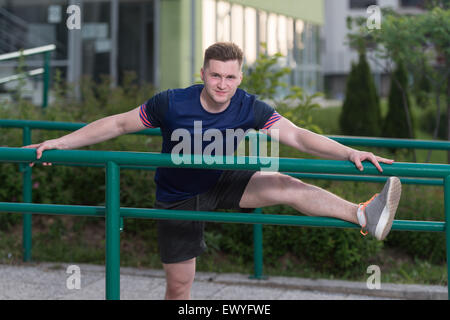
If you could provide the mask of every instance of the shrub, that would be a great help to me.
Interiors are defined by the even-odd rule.
[[[346,89],[346,94],[340,118],[340,126],[342,134],[360,136],[379,136],[381,132],[381,113],[379,104],[379,100],[366,58],[365,54],[359,54],[359,60],[358,64],[352,64],[352,68],[347,80]]]
[[[399,63],[395,71],[392,76],[389,95],[388,102],[388,112],[384,121],[382,134],[386,137],[401,138],[415,138],[410,136],[409,132],[407,115],[405,109],[402,89],[406,96],[407,106],[412,124],[414,123],[411,112],[411,102],[408,91],[408,83],[407,74],[403,64]],[[411,129],[414,133],[414,128]]]
[[[415,185],[413,186],[404,186],[403,194],[396,217],[396,219],[403,220],[432,221],[445,221],[444,206],[442,187],[422,187]],[[387,239],[386,245],[390,247],[402,248],[405,252],[414,257],[425,259],[434,263],[442,263],[446,261],[446,255],[445,234],[441,232],[419,232],[397,231],[391,233]]]
[[[437,111],[435,105],[432,104],[424,110],[420,119],[420,128],[428,134],[433,135],[435,129],[436,123],[436,115]],[[438,131],[437,135],[438,139],[447,140],[446,110],[442,108],[440,112],[440,119]]]

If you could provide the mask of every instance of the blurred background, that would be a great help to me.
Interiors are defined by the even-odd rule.
[[[326,92],[328,98],[342,100],[345,95],[345,80],[351,68],[351,61],[357,59],[357,54],[345,42],[347,32],[346,21],[347,16],[367,16],[366,9],[369,5],[388,6],[401,13],[421,13],[424,9],[424,0],[290,0],[271,1],[255,0],[83,0],[0,0],[0,54],[51,44],[55,44],[56,48],[51,57],[52,69],[58,68],[69,83],[77,83],[82,75],[89,75],[98,80],[101,75],[109,75],[114,84],[121,84],[126,71],[134,71],[140,84],[147,82],[161,89],[187,86],[194,82],[202,64],[204,49],[216,41],[234,41],[245,51],[245,63],[251,67],[263,49],[270,55],[281,52],[280,66],[288,66],[293,70],[285,79],[288,84],[300,86],[310,93],[319,91]],[[65,10],[72,4],[80,6],[81,28],[69,30],[65,23],[71,15]],[[371,61],[376,86],[382,95],[387,95],[388,81],[380,68]],[[9,76],[17,65],[17,61],[3,62],[0,67],[0,78]],[[39,56],[27,59],[26,66],[42,65]],[[36,90],[34,100],[39,102],[41,90]],[[261,48],[260,43],[265,43],[267,47]],[[35,82],[35,86],[43,85]]]

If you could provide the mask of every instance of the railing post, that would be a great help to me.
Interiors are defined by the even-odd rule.
[[[108,161],[106,165],[106,219],[105,223],[106,231],[106,281],[105,285],[106,297],[107,300],[120,300],[120,230],[119,232],[120,224],[120,170],[118,165],[114,162]]]
[[[253,224],[253,234],[254,256],[254,275],[249,277],[252,279],[267,279],[263,274],[263,228],[262,224]],[[253,213],[259,214],[263,213],[261,208],[256,208]]]
[[[447,269],[448,292],[448,299],[450,299],[450,226],[450,176],[447,176],[444,180],[444,195],[445,217],[445,229],[446,247]]]
[[[267,279],[263,275],[263,224],[253,224],[253,236],[254,258],[254,274],[249,279]],[[251,149],[252,155],[256,156],[260,156],[260,144],[259,135],[256,135],[256,141],[250,139]],[[252,212],[261,214],[263,209],[257,208]]]
[[[48,101],[49,80],[50,76],[50,52],[45,52],[44,55],[44,64],[43,83],[43,95],[42,106],[43,108],[47,107]]]
[[[22,238],[23,254],[23,262],[31,262],[32,234],[32,214],[28,213],[24,213],[22,216],[23,222]],[[25,164],[21,164],[21,170],[23,174],[22,181],[23,179],[22,195],[23,193],[23,203],[32,203],[32,169],[29,165]],[[23,127],[23,146],[31,144],[31,131],[30,127]]]

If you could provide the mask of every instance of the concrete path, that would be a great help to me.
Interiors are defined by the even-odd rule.
[[[382,284],[380,289],[368,289],[366,283],[334,280],[315,280],[287,277],[270,277],[265,280],[257,280],[249,279],[248,275],[236,274],[225,274],[198,272],[192,290],[192,299],[197,300],[340,300],[419,299],[442,300],[447,299],[447,287],[437,286]],[[71,264],[57,263],[34,263],[19,265],[0,265],[0,300],[105,300],[105,267],[97,265],[79,264],[72,270],[68,269]],[[164,298],[165,286],[164,272],[160,270],[138,269],[121,267],[121,273],[120,288],[122,300],[160,300]],[[79,274],[79,282],[75,279]]]

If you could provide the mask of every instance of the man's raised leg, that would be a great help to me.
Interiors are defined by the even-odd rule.
[[[358,224],[362,227],[361,232],[364,236],[369,233],[379,240],[383,240],[390,231],[400,199],[401,193],[401,181],[396,177],[389,177],[386,183],[380,193],[375,195],[368,201],[360,205],[354,204],[318,187],[304,183],[298,179],[279,173],[270,174],[265,172],[257,172],[252,177],[247,185],[243,195],[240,201],[240,207],[245,208],[254,208],[280,204],[288,205],[303,213],[308,215],[332,217]]]
[[[337,218],[358,224],[358,220],[356,215],[358,206],[331,193],[314,185],[307,184],[298,179],[281,173],[257,172],[252,177],[249,182],[240,201],[240,207],[245,208],[255,208],[281,204],[288,205],[302,213],[313,216],[324,216]]]

